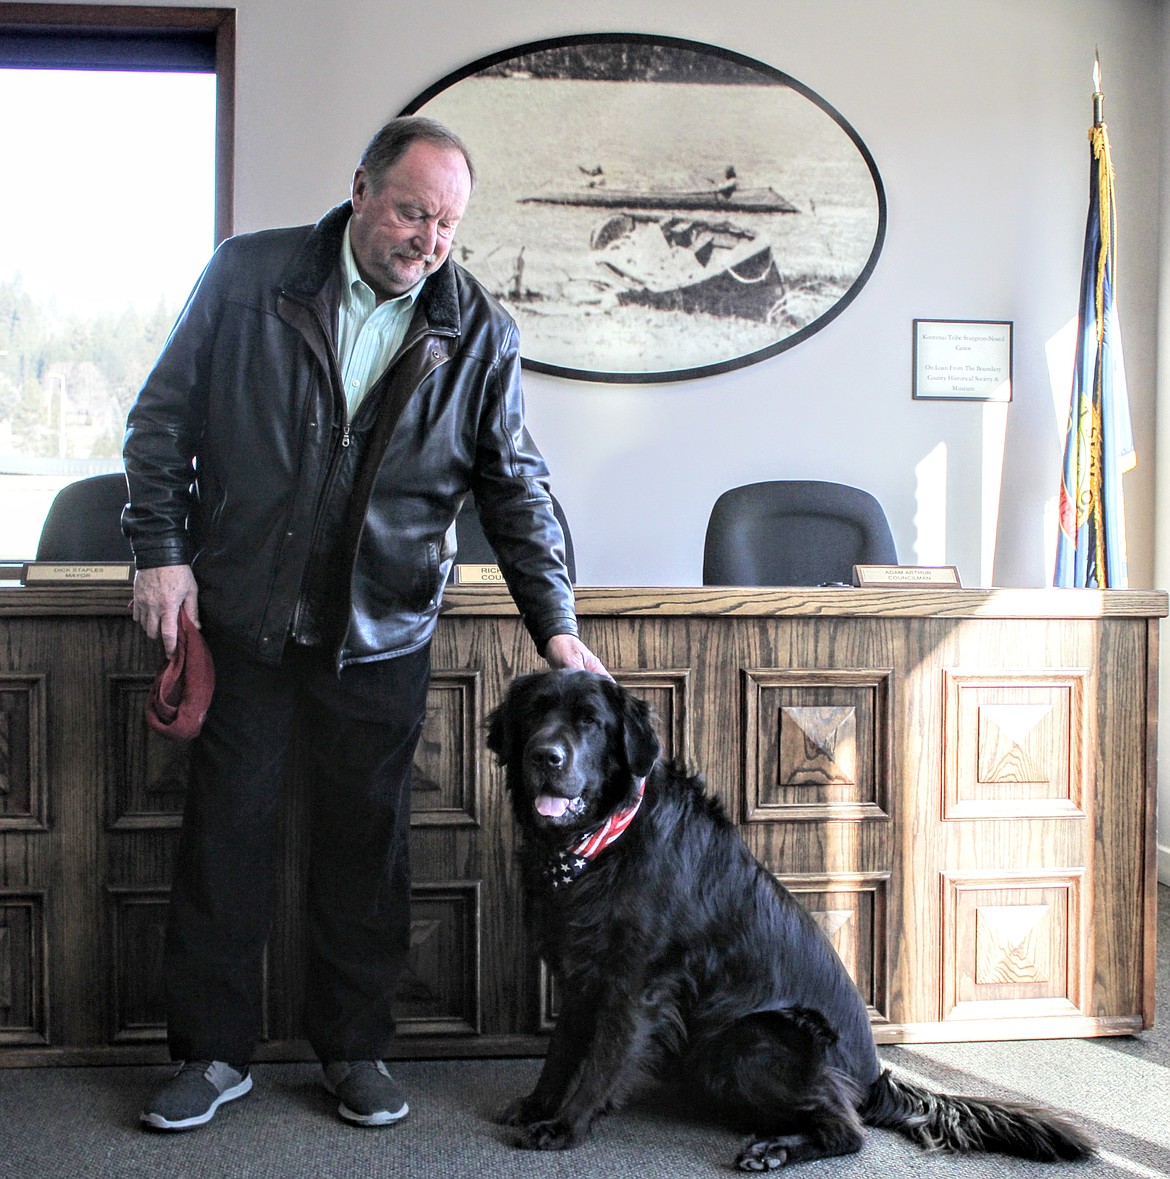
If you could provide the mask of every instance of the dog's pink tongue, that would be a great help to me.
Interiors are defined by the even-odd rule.
[[[535,798],[535,805],[539,814],[545,817],[559,817],[563,815],[568,807],[568,799],[547,794],[541,794]]]

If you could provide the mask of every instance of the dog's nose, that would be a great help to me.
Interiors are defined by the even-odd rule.
[[[528,756],[531,762],[538,767],[549,770],[561,769],[567,761],[567,753],[563,746],[552,743],[546,743],[529,748]]]

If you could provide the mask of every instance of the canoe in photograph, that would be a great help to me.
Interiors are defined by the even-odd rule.
[[[697,211],[798,213],[798,208],[770,187],[758,188],[737,188],[733,186],[691,191],[666,190],[646,191],[612,189],[596,186],[573,191],[537,194],[520,198],[521,203],[541,203],[604,208],[667,211]]]

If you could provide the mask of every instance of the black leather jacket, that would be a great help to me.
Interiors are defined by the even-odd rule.
[[[200,620],[265,662],[277,663],[287,639],[331,644],[339,665],[416,651],[431,638],[454,557],[452,522],[468,491],[474,492],[483,525],[537,649],[556,633],[577,634],[572,591],[564,564],[564,537],[552,511],[547,468],[525,427],[517,331],[511,317],[451,258],[426,281],[400,353],[348,422],[335,348],[342,234],[352,210],[347,201],[314,225],[238,236],[222,243],[201,277],[129,414],[124,452],[131,498],[122,520],[139,568],[190,563],[200,588]],[[393,430],[382,412],[394,387],[405,381],[410,395]]]

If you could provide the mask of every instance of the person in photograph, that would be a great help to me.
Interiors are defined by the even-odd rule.
[[[278,806],[288,752],[301,732],[310,764],[307,973],[304,1030],[345,1121],[362,1126],[394,1124],[409,1112],[407,1100],[383,1063],[394,1039],[394,990],[407,960],[410,921],[409,786],[414,751],[424,722],[432,636],[454,558],[452,521],[470,492],[535,647],[551,667],[605,670],[579,638],[562,532],[553,512],[547,467],[525,426],[517,329],[509,315],[449,253],[475,184],[470,152],[451,130],[428,118],[389,121],[369,142],[352,177],[351,196],[312,225],[247,234],[223,242],[206,268],[129,413],[124,450],[130,497],[122,523],[136,556],[132,616],[172,655],[182,626],[198,625],[213,658],[216,691],[191,753],[191,775],[168,917],[164,969],[169,1048],[179,1067],[146,1102],[142,1123],[161,1131],[198,1127],[253,1085],[248,1068],[260,1035],[264,947],[273,913]]]

